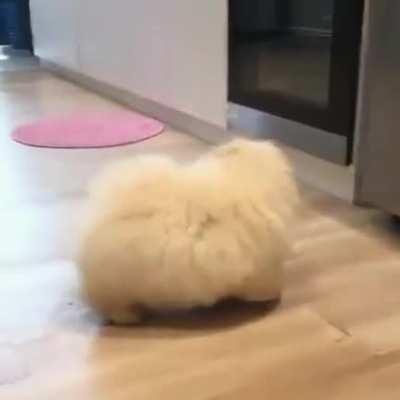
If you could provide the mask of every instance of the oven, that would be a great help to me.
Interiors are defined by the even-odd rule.
[[[263,137],[273,137],[308,152],[337,163],[347,164],[351,161],[355,122],[361,34],[363,15],[363,0],[229,0],[229,100],[230,104],[229,123],[232,128],[244,129]]]

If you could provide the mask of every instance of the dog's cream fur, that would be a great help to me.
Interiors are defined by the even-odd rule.
[[[282,265],[289,252],[287,224],[291,222],[292,211],[298,199],[297,189],[288,164],[280,151],[273,144],[236,139],[230,143],[215,149],[192,165],[184,166],[164,157],[146,157],[123,161],[111,166],[93,185],[91,206],[93,211],[82,246],[80,260],[83,282],[83,290],[90,303],[114,323],[133,323],[139,321],[143,309],[153,310],[188,309],[197,306],[209,306],[222,299],[230,297],[253,301],[261,301],[279,298],[282,286]]]

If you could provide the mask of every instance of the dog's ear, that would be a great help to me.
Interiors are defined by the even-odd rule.
[[[246,140],[242,139],[235,139],[230,142],[217,148],[216,150],[216,154],[220,156],[227,156],[227,157],[231,156],[235,156],[239,154],[244,149]]]
[[[224,155],[237,155],[240,151],[240,146],[236,144],[233,143],[226,146],[225,146],[221,149]]]

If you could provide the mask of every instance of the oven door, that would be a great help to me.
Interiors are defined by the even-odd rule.
[[[230,127],[251,130],[265,137],[273,136],[299,148],[335,162],[345,164],[351,161],[352,145],[354,132],[360,43],[364,0],[230,0],[229,15],[229,100],[232,104],[229,120]]]

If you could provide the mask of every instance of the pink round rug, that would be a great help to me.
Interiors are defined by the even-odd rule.
[[[62,148],[89,148],[108,147],[121,145],[138,142],[155,136],[161,133],[165,126],[160,122],[136,113],[121,111],[123,112],[101,113],[90,113],[44,119],[40,121],[19,127],[12,134],[12,139],[22,144],[41,147]]]

